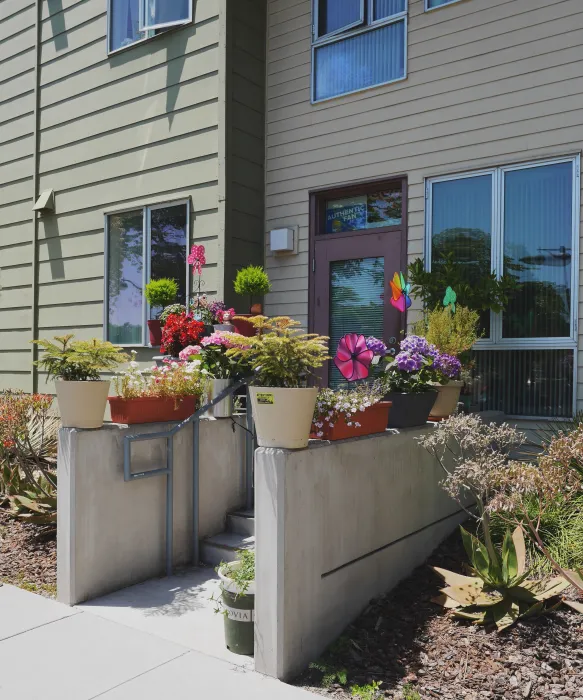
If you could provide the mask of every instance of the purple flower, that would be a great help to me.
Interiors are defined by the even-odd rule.
[[[416,353],[422,355],[430,355],[431,349],[432,348],[424,337],[413,335],[408,335],[400,342],[400,350],[411,353]]]
[[[446,354],[441,354],[436,357],[434,363],[435,368],[439,371],[446,377],[450,379],[458,379],[461,371],[461,362],[454,356]]]
[[[404,351],[398,354],[395,359],[395,362],[399,370],[410,373],[419,371],[424,366],[424,359],[422,355],[418,353]]]
[[[387,353],[387,347],[383,341],[373,336],[369,336],[366,340],[366,344],[368,349],[373,351],[374,355],[377,356],[384,357]]]

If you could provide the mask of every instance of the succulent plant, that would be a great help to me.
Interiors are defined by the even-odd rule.
[[[57,518],[57,500],[56,487],[42,476],[37,479],[38,485],[30,487],[19,494],[10,496],[9,499],[11,506],[11,515],[18,518],[37,524],[56,524]]]

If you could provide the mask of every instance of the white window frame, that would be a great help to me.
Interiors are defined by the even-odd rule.
[[[188,18],[168,22],[149,25],[145,24],[146,10],[146,5],[149,0],[140,0],[139,9],[139,25],[140,31],[149,31],[184,25],[192,22],[193,14],[193,0],[188,0],[188,12],[189,10]],[[167,3],[171,0],[155,0],[156,3],[161,2]]]
[[[142,209],[143,240],[142,245],[143,264],[142,269],[142,293],[150,279],[151,273],[151,215],[154,210],[183,205],[186,207],[186,258],[188,259],[191,238],[190,231],[190,199],[182,199],[181,200],[166,202],[159,204],[148,205],[118,209],[106,212],[104,216],[105,245],[104,250],[105,265],[104,288],[104,305],[103,334],[104,340],[108,340],[109,308],[109,217]],[[150,306],[144,296],[142,327],[142,343],[136,344],[124,344],[123,347],[132,348],[152,347],[148,341],[148,333],[147,322],[150,317]],[[187,259],[185,272],[186,278],[186,299],[187,305],[190,295],[190,267]]]
[[[144,36],[143,38],[137,39],[130,44],[113,49],[111,48],[112,31],[111,24],[113,16],[111,9],[112,0],[107,0],[107,30],[106,34],[107,50],[107,55],[114,55],[120,52],[129,50],[134,47],[147,41],[150,41],[164,34],[164,32],[156,33],[156,29],[170,28],[175,27],[181,27],[193,22],[194,18],[193,9],[193,0],[189,0],[189,13],[190,19],[188,20],[171,23],[144,28],[142,25],[143,4],[145,0],[139,0],[139,30],[145,32],[154,32],[149,36]]]
[[[425,8],[425,12],[430,12],[434,11],[439,10],[452,4],[455,4],[462,1],[463,0],[449,0],[445,3],[441,5],[434,7],[429,7],[429,0],[424,0]]]
[[[365,13],[365,0],[361,0],[361,15],[363,20],[325,35],[318,36],[319,20],[319,0],[312,0],[312,39],[311,62],[311,103],[315,104],[350,95],[381,86],[403,81],[407,78],[408,70],[408,8],[409,0],[405,0],[405,6],[403,11],[389,17],[373,21],[373,7],[375,0],[368,0],[368,9]],[[316,99],[316,76],[315,72],[316,60],[316,50],[325,45],[339,42],[366,32],[374,31],[385,25],[393,24],[403,21],[405,34],[404,49],[404,75],[401,77],[360,88],[321,99]]]
[[[492,175],[492,261],[491,270],[499,279],[503,269],[504,247],[504,181],[506,173],[523,169],[529,169],[564,163],[572,163],[572,218],[573,222],[572,237],[570,336],[563,338],[503,338],[502,313],[491,312],[490,338],[479,339],[473,347],[477,350],[509,350],[568,349],[574,351],[574,386],[573,409],[575,415],[577,406],[577,370],[579,287],[579,268],[581,185],[580,179],[581,163],[581,155],[577,155],[532,161],[516,164],[425,179],[425,252],[424,263],[426,271],[431,271],[432,257],[432,237],[433,185],[436,183],[486,175]]]

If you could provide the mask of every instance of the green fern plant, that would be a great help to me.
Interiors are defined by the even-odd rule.
[[[248,319],[258,332],[253,338],[243,337],[236,334],[227,334],[234,347],[227,351],[227,356],[236,358],[244,366],[248,366],[255,374],[255,384],[259,386],[272,387],[297,388],[305,384],[310,375],[328,359],[328,338],[315,334],[308,334],[297,328],[301,324],[287,316],[268,318],[264,316],[257,316]]]
[[[164,308],[174,303],[178,295],[179,287],[175,280],[167,278],[156,279],[151,281],[145,286],[144,293],[146,299],[151,308],[161,308],[158,317]]]
[[[73,341],[74,335],[55,336],[53,342],[47,339],[31,341],[45,352],[40,359],[33,363],[40,368],[47,371],[48,379],[54,378],[69,381],[99,381],[101,372],[112,371],[120,364],[129,361],[129,356],[121,351],[123,349],[108,342],[97,339],[86,341]]]

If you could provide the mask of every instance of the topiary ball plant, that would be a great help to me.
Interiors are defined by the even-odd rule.
[[[151,281],[145,286],[144,294],[151,308],[159,308],[162,310],[169,305],[174,303],[178,295],[179,288],[175,280],[167,278],[156,279]]]
[[[234,283],[234,289],[237,294],[243,296],[248,296],[250,301],[250,313],[262,314],[262,307],[260,303],[253,305],[253,297],[261,297],[268,293],[271,289],[271,284],[268,276],[263,267],[251,265],[238,271]]]

